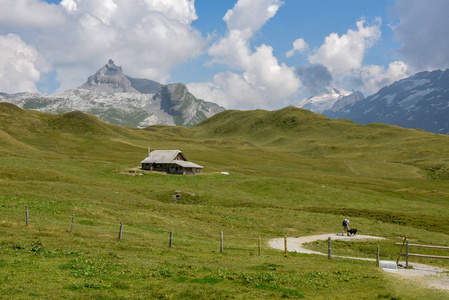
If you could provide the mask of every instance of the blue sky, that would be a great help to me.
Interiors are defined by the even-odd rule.
[[[128,76],[152,79],[162,83],[183,82],[196,97],[217,103],[229,109],[277,109],[290,105],[297,105],[303,98],[319,94],[332,87],[345,91],[359,90],[368,95],[393,82],[423,70],[444,69],[449,68],[449,0],[312,0],[145,0],[141,1],[119,0],[63,0],[2,0],[0,4],[0,92],[12,93],[26,91],[30,92],[53,93],[80,86],[111,58]]]

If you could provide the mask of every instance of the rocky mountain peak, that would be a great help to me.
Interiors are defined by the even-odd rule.
[[[78,88],[92,90],[99,92],[120,93],[125,93],[129,92],[134,93],[139,93],[132,85],[129,79],[124,75],[121,67],[115,65],[112,59],[110,59],[107,64],[102,67],[99,71],[89,77],[86,83]]]
[[[115,65],[112,59],[110,59],[106,65],[102,68],[100,70],[101,73],[103,73],[103,75],[114,76],[119,76],[123,75],[123,72],[121,67]]]

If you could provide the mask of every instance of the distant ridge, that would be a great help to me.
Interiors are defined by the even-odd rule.
[[[358,101],[364,99],[364,95],[358,91],[349,92],[341,91],[335,88],[328,88],[318,95],[313,96],[302,100],[297,106],[317,113],[323,113],[327,111],[335,111],[347,105]]]
[[[152,125],[173,125],[192,126],[225,109],[214,103],[198,99],[190,93],[184,84],[178,83],[164,85],[148,79],[134,78],[125,75],[120,66],[115,65],[111,58],[106,65],[89,77],[85,83],[78,88],[69,90],[53,95],[47,95],[24,93],[10,95],[0,92],[0,101],[9,102],[22,108],[57,114],[78,111],[94,115],[107,122],[116,125],[142,128]]]
[[[330,111],[324,112],[327,117],[338,119],[342,118],[346,119],[350,119],[360,124],[367,124],[379,122],[408,128],[421,129],[431,132],[443,134],[449,134],[449,68],[444,71],[440,70],[421,72],[396,82],[379,90],[378,92],[364,99],[348,105],[334,112]]]

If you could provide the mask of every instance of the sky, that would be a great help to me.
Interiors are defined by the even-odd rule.
[[[196,0],[0,0],[0,93],[35,92],[51,94],[78,87],[111,59],[130,77],[150,79],[164,84],[179,82],[186,84],[190,92],[199,98],[216,103],[228,109],[278,109],[291,105],[295,106],[304,98],[320,94],[330,87],[345,91],[359,90],[368,96],[389,84],[418,72],[449,68],[449,0]]]

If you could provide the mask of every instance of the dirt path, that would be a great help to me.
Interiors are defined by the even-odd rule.
[[[319,240],[327,240],[329,236],[333,240],[351,240],[374,239],[384,239],[381,237],[370,236],[362,235],[350,236],[339,234],[334,234],[325,234],[309,236],[291,238],[287,238],[287,245],[288,251],[310,254],[327,255],[316,251],[309,250],[303,247],[303,244],[314,241]],[[284,238],[277,238],[279,239],[274,239],[269,242],[270,247],[277,249],[284,250]],[[374,261],[374,259],[354,258],[355,259],[370,260]]]
[[[428,286],[449,291],[449,272],[444,269],[416,263],[408,263],[414,268],[410,269],[399,268],[394,270],[392,269],[382,269],[396,277],[407,278],[411,280],[416,280],[417,283],[426,283]],[[297,237],[287,238],[287,247],[288,251],[301,253],[322,255],[326,255],[328,254],[310,250],[304,248],[303,244],[319,240],[327,240],[330,236],[332,240],[355,240],[378,239],[384,239],[381,237],[362,235],[350,236],[340,234],[330,233],[329,234],[325,234],[301,237]],[[269,241],[269,246],[275,249],[284,250],[284,238],[277,238]],[[371,261],[375,261],[375,259],[338,256],[332,256],[334,257],[338,257]]]

